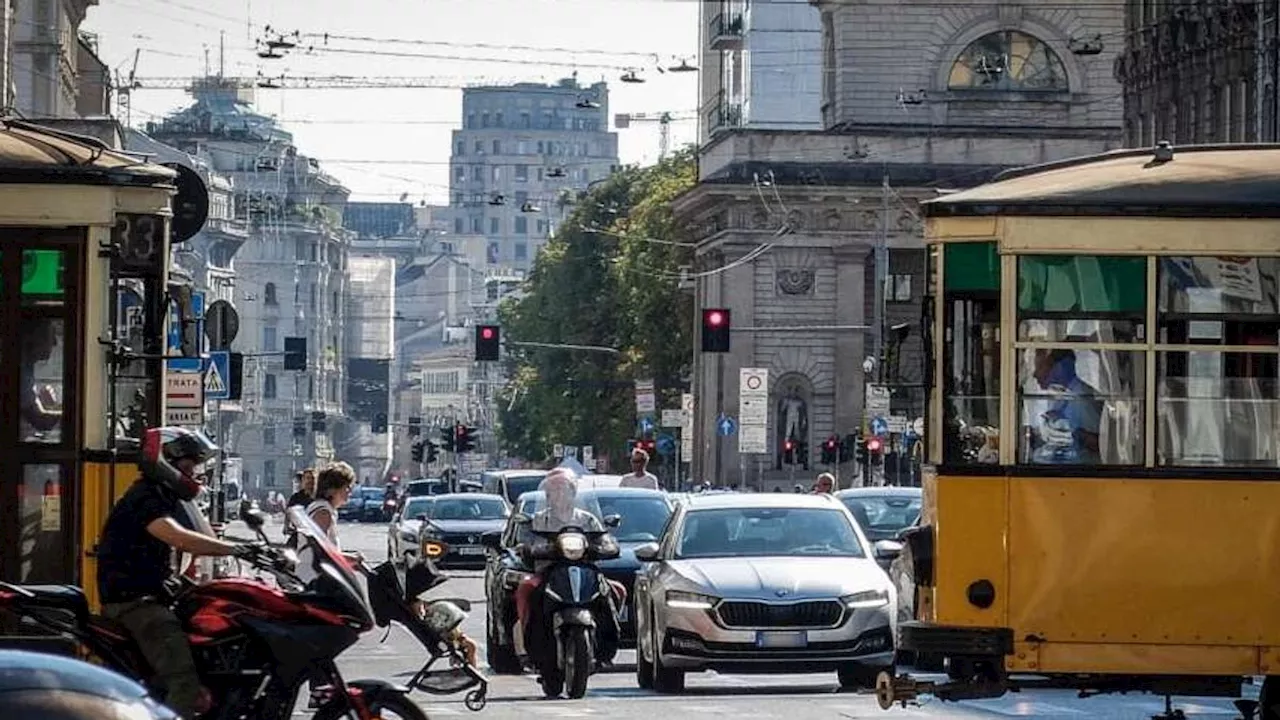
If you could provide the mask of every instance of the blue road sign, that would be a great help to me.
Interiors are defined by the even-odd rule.
[[[669,434],[661,434],[656,441],[656,447],[660,455],[669,455],[674,454],[676,446],[675,440],[673,436]]]
[[[231,386],[229,351],[214,351],[209,353],[203,373],[204,391],[205,400],[222,400],[229,399]]]
[[[917,441],[919,437],[916,432],[912,428],[908,428],[904,434],[904,438],[907,444],[911,444]]]
[[[736,429],[736,424],[731,416],[721,415],[717,421],[717,426],[719,435],[724,436],[732,435]]]
[[[176,306],[171,305],[166,355],[176,355],[181,354],[181,323],[178,311]],[[203,368],[203,361],[200,357],[190,358],[184,358],[167,359],[167,366],[170,371],[189,372],[201,372]],[[196,334],[197,342],[202,344],[205,297],[204,292],[192,292],[192,303],[193,311],[197,319]]]
[[[653,431],[655,427],[655,424],[651,416],[645,416],[640,419],[639,424],[642,433],[649,433]]]
[[[873,419],[870,424],[871,434],[880,436],[888,434],[888,424],[886,418],[879,416]]]

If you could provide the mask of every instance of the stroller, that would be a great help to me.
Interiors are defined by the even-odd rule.
[[[408,683],[409,690],[420,689],[432,695],[446,695],[470,690],[464,699],[467,709],[479,712],[487,703],[488,681],[475,665],[475,647],[473,642],[461,634],[460,627],[470,609],[470,602],[460,599],[440,599],[419,601],[420,595],[448,580],[448,576],[439,572],[430,558],[425,556],[420,560],[407,562],[404,569],[397,568],[390,559],[372,568],[362,563],[359,570],[367,576],[370,602],[377,625],[389,629],[392,622],[404,626],[428,651],[428,659]],[[442,555],[445,549],[443,545],[431,549],[436,556]]]

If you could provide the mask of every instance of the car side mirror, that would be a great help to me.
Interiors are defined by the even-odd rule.
[[[501,541],[502,533],[497,531],[486,531],[480,537],[480,544],[489,549],[497,551],[501,549]]]
[[[603,522],[606,527],[611,528],[618,528],[622,523],[622,516],[617,514],[611,514],[604,517]]]
[[[254,509],[247,512],[242,512],[242,519],[251,530],[257,531],[264,527],[266,523],[266,514],[260,510]]]
[[[873,548],[876,557],[882,559],[892,559],[897,557],[901,552],[903,548],[903,543],[893,540],[881,540],[874,543]]]
[[[522,513],[517,513],[513,518],[514,522],[519,525],[523,525],[528,524],[532,522],[532,517],[526,514]]]
[[[653,562],[658,560],[660,548],[659,544],[655,542],[651,542],[640,545],[634,549],[634,554],[637,559],[643,562]]]

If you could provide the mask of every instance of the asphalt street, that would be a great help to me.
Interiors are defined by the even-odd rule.
[[[615,670],[592,677],[587,697],[581,700],[544,700],[533,676],[491,676],[488,706],[477,714],[466,709],[460,695],[438,697],[419,692],[413,696],[432,718],[474,716],[479,720],[549,717],[568,718],[609,717],[613,720],[652,720],[660,716],[696,720],[711,718],[811,720],[841,718],[996,718],[1003,717],[1082,718],[1086,717],[1143,720],[1164,712],[1164,699],[1150,696],[1109,696],[1081,699],[1069,691],[1038,690],[1006,695],[1000,699],[944,703],[924,697],[920,706],[881,711],[871,695],[839,691],[834,674],[750,676],[708,674],[688,676],[688,690],[680,696],[666,696],[638,689],[634,678],[634,653],[623,652]],[[404,683],[414,674],[425,656],[417,642],[402,629],[372,632],[339,659],[347,678],[373,677]],[[450,571],[452,579],[431,593],[437,597],[461,597],[470,601],[474,608],[464,627],[466,633],[480,644],[481,667],[489,673],[484,657],[484,593],[481,571]],[[360,551],[373,563],[385,559],[387,524],[342,523],[339,528],[343,549]],[[1212,698],[1178,698],[1174,705],[1189,717],[1223,719],[1240,717],[1230,700]],[[276,538],[279,528],[271,528],[268,533]]]

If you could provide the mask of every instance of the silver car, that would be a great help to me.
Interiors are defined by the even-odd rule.
[[[867,541],[848,510],[832,496],[819,495],[767,494],[715,494],[694,496],[679,505],[660,541],[636,548],[636,557],[647,562],[637,577],[633,607],[637,624],[637,677],[639,686],[665,692],[681,692],[687,671],[776,674],[836,671],[841,687],[873,687],[877,673],[892,666],[894,654],[896,590],[877,563]]]

